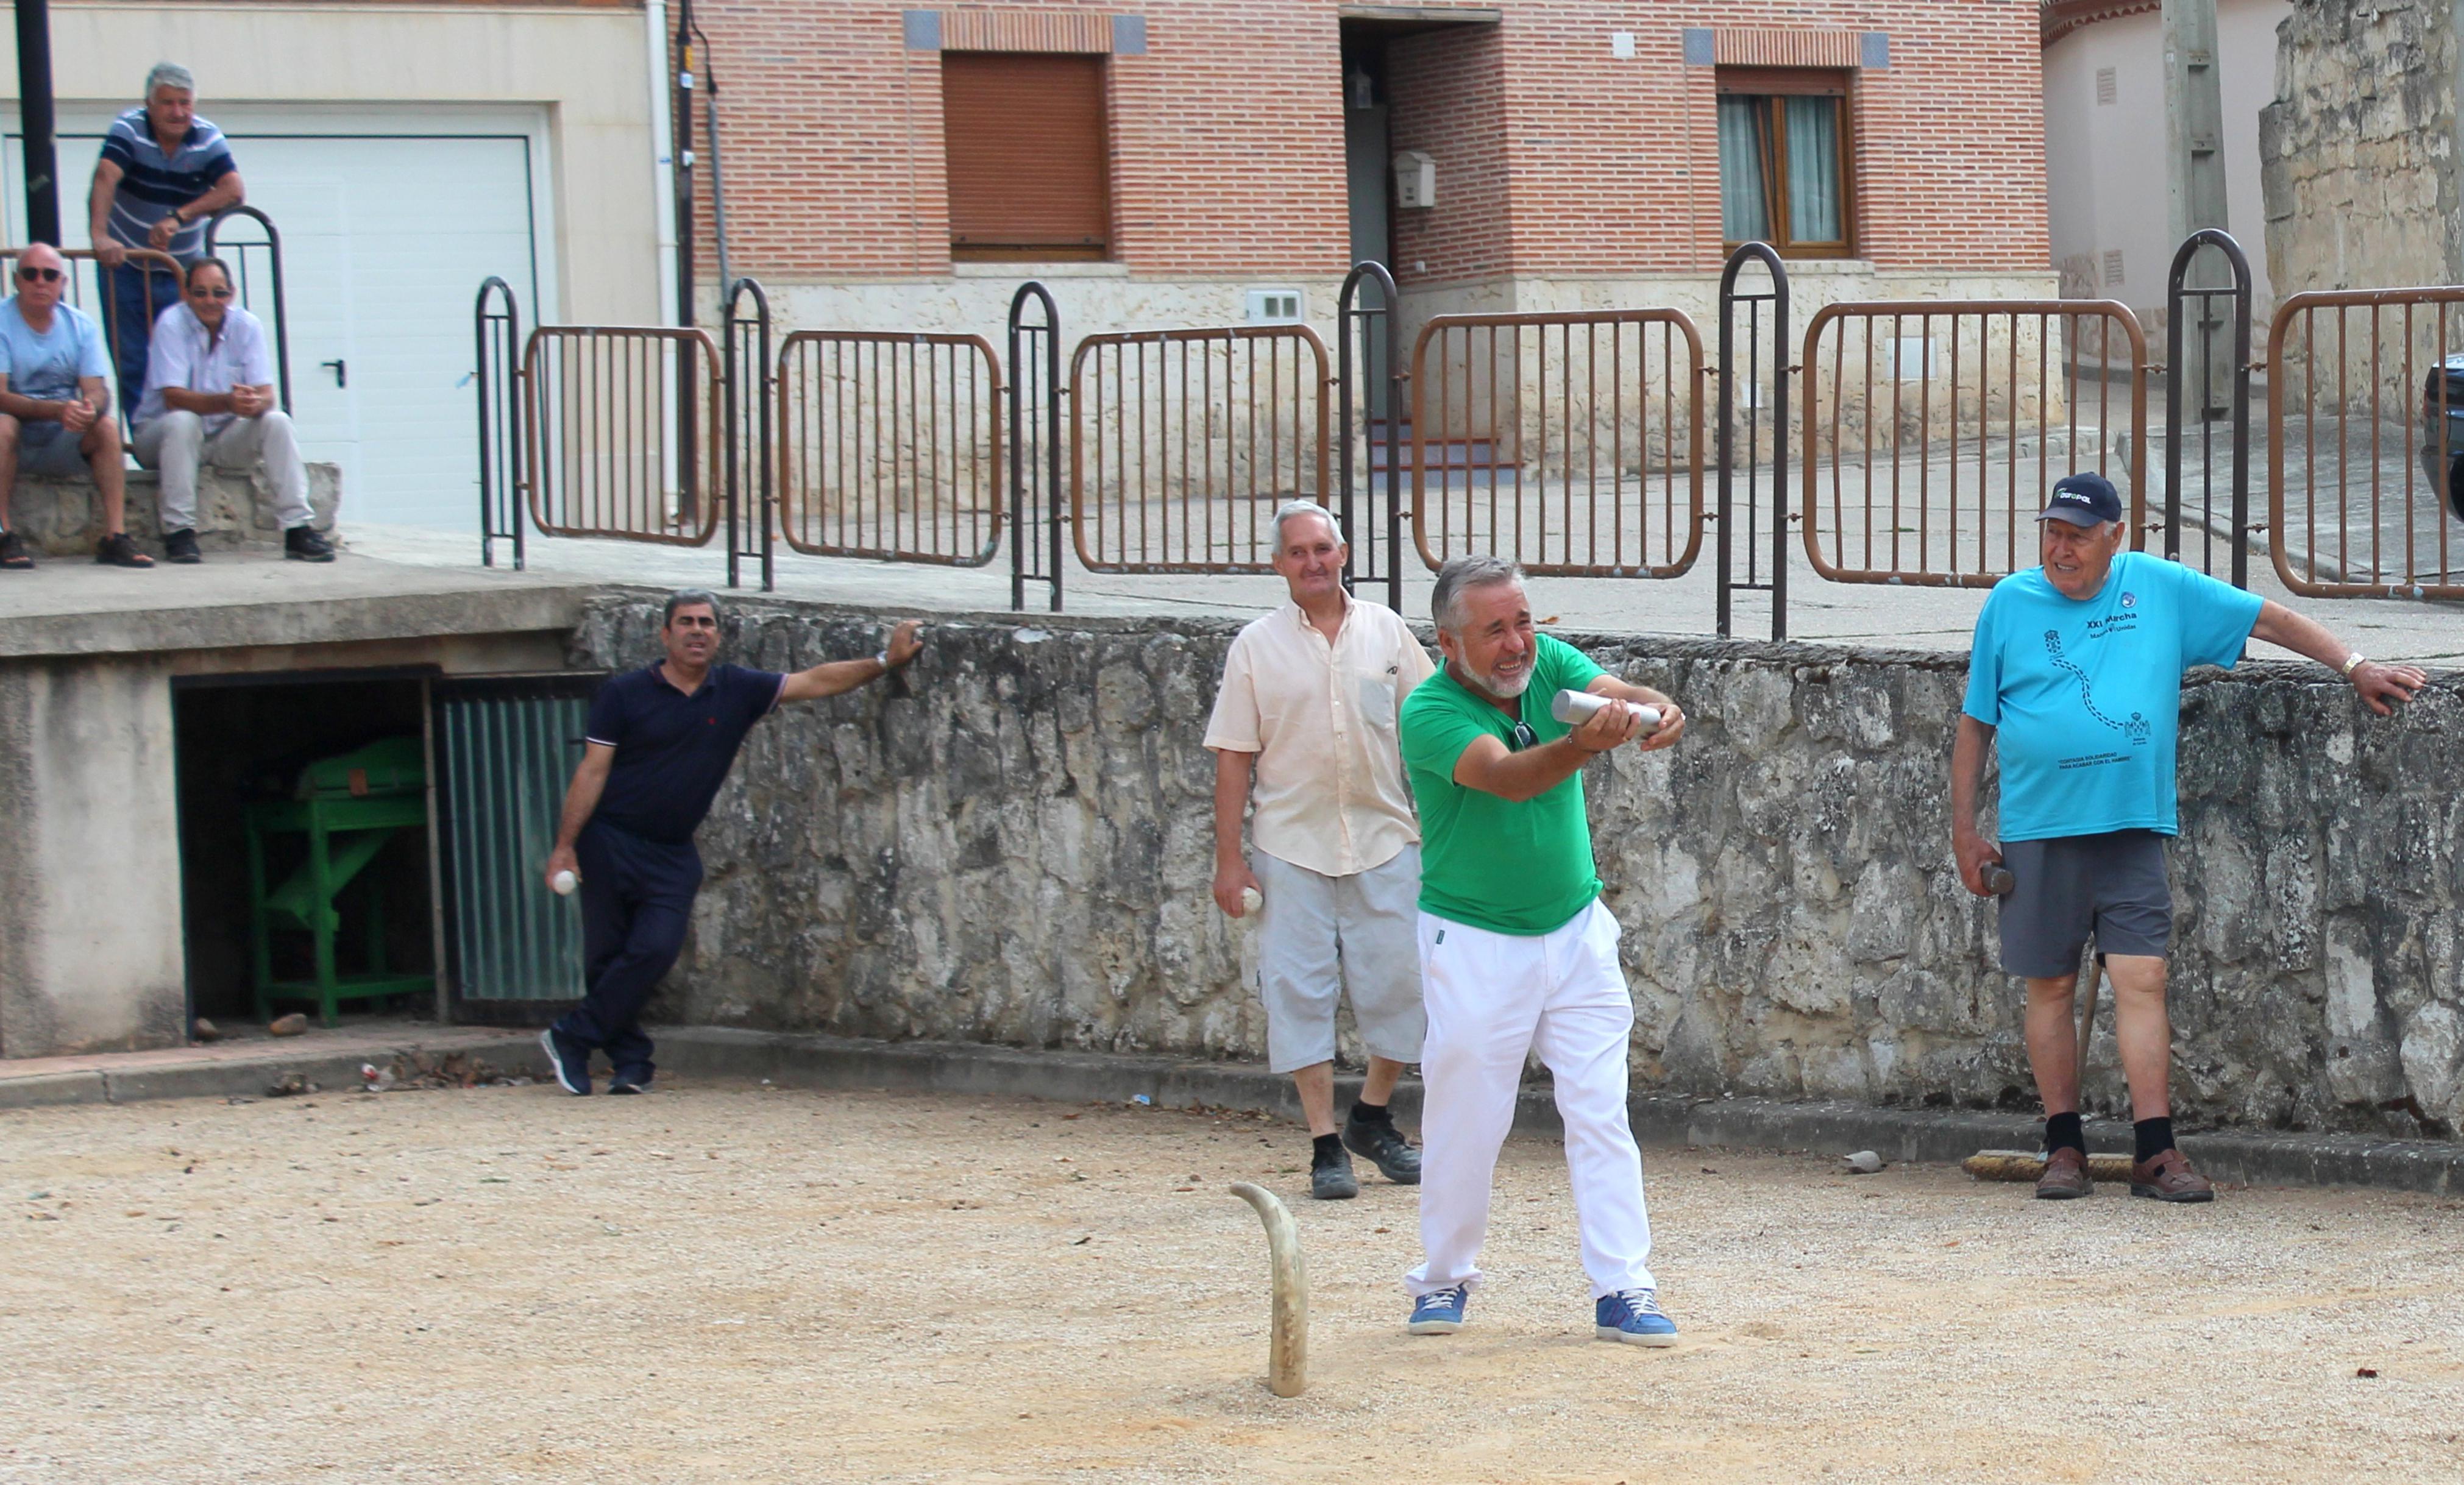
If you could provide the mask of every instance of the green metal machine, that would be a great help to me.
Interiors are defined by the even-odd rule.
[[[291,798],[251,802],[246,811],[254,1007],[259,1019],[269,1018],[275,1000],[313,1000],[325,1026],[335,1026],[340,1002],[407,994],[433,994],[434,976],[388,970],[382,875],[367,869],[395,837],[429,825],[423,744],[416,735],[382,739],[353,752],[312,762],[301,771]],[[343,893],[356,889],[364,912],[366,936],[362,968],[346,974],[339,970],[337,949]],[[311,978],[274,979],[274,937],[285,931],[310,935]],[[305,860],[278,885],[268,889],[268,842],[286,836],[305,836]]]

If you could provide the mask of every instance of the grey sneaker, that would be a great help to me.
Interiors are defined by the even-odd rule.
[[[1359,1188],[1349,1155],[1338,1147],[1330,1159],[1314,1162],[1311,1173],[1312,1197],[1321,1200],[1350,1199],[1358,1196]]]
[[[1418,1185],[1420,1180],[1420,1150],[1406,1140],[1390,1118],[1370,1123],[1348,1118],[1341,1139],[1346,1149],[1373,1162],[1389,1181],[1403,1185]]]

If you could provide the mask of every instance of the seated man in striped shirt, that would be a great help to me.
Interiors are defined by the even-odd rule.
[[[148,248],[166,252],[185,265],[203,255],[207,218],[243,201],[243,185],[222,133],[210,122],[194,117],[194,78],[186,67],[162,61],[147,75],[144,103],[119,116],[106,135],[90,191],[90,238],[110,280],[106,317],[123,405],[135,406],[144,390],[147,348],[154,319],[181,299],[180,276],[158,266],[127,262],[127,250]]]

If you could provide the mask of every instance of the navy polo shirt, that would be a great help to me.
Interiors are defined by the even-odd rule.
[[[728,773],[749,729],[776,707],[785,680],[782,674],[726,665],[713,666],[699,689],[688,696],[664,678],[657,664],[609,678],[594,697],[587,722],[587,740],[616,748],[613,764],[593,818],[632,835],[672,844],[689,843]]]

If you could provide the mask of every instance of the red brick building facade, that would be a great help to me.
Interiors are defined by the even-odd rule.
[[[1027,272],[1083,281],[1104,319],[1157,325],[1242,318],[1244,288],[1288,284],[1306,291],[1308,318],[1331,313],[1331,288],[1354,255],[1383,255],[1423,308],[1543,308],[1654,297],[1638,280],[1663,279],[1659,298],[1692,298],[1723,261],[1742,168],[1721,144],[1759,120],[1742,94],[1772,94],[1770,132],[1800,120],[1794,150],[1762,140],[1773,176],[1839,146],[1821,218],[1838,236],[1813,275],[1817,295],[2050,291],[2037,0],[1507,0],[1494,7],[1346,5],[1317,0],[1149,0],[1116,11],[1054,4],[922,11],[871,0],[705,0],[695,10],[724,98],[725,179],[732,265],[788,294],[800,322],[966,317]],[[1030,192],[1028,168],[967,172],[1016,141],[949,134],[953,55],[1082,55],[1100,99],[1102,221],[1067,252],[975,248],[967,240],[968,191]],[[1425,154],[1435,181],[1433,205],[1396,201],[1395,157]],[[1800,85],[1829,102],[1787,102]]]

